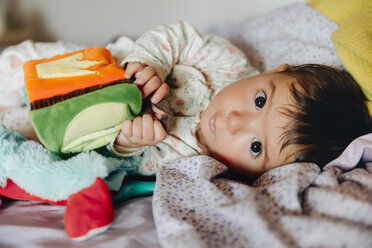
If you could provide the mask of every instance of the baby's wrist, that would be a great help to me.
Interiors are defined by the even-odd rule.
[[[138,155],[143,152],[146,148],[146,146],[143,146],[135,148],[130,148],[126,147],[116,144],[113,142],[112,142],[108,145],[108,149],[114,154],[120,157],[124,157]]]
[[[143,146],[138,144],[132,143],[123,139],[118,137],[114,142],[113,145],[116,146],[122,147],[128,149],[137,149],[143,147]]]

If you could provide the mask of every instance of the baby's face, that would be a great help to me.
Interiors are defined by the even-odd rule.
[[[296,148],[293,144],[280,151],[283,141],[282,136],[291,120],[282,113],[284,107],[287,109],[295,103],[290,91],[291,84],[298,84],[295,78],[289,76],[283,73],[272,72],[268,72],[236,82],[222,89],[213,99],[205,111],[201,113],[200,129],[197,132],[197,136],[200,142],[205,145],[214,157],[222,162],[236,172],[242,173],[254,176],[259,174],[269,169],[291,162],[295,160],[294,152]]]

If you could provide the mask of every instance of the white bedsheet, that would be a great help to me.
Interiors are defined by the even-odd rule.
[[[342,64],[337,55],[331,39],[331,35],[339,26],[317,11],[303,3],[300,2],[286,6],[281,7],[252,19],[248,19],[237,23],[227,23],[216,26],[211,31],[233,42],[246,53],[250,60],[252,65],[262,71],[273,68],[280,64],[287,63],[293,65],[311,63],[323,64],[339,68],[343,68]]]
[[[47,248],[66,247],[73,248],[77,247],[82,248],[86,247],[89,248],[106,247],[121,248],[133,247],[138,248],[155,248],[160,247],[156,234],[151,205],[152,201],[152,196],[140,199],[134,200],[115,206],[115,219],[109,230],[85,242],[76,242],[68,238],[65,232],[63,222],[63,216],[65,207],[57,206],[31,201],[4,201],[0,213],[0,248],[6,248],[20,247],[25,248],[43,247]]]

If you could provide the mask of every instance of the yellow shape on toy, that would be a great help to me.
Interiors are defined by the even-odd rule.
[[[85,54],[83,53],[78,53],[67,57],[54,61],[38,64],[36,67],[37,73],[39,78],[43,79],[52,78],[67,77],[82,76],[92,74],[98,74],[98,71],[89,70],[85,69],[103,62],[99,61],[89,60],[82,60]]]

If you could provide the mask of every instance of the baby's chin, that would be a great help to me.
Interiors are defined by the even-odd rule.
[[[209,148],[206,141],[203,133],[201,127],[200,127],[196,130],[195,134],[197,141],[207,149],[209,150]]]

